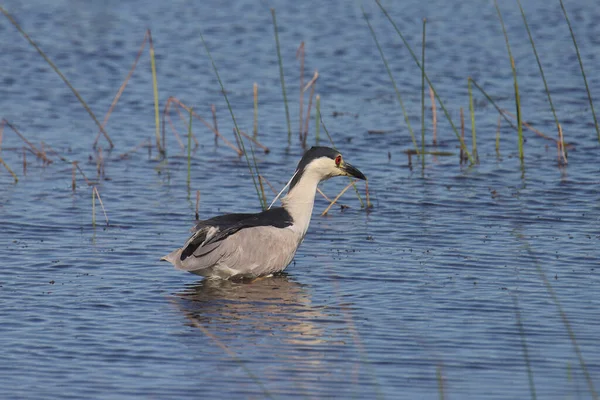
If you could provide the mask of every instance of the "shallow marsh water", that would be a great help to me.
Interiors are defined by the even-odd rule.
[[[328,204],[319,197],[308,234],[287,274],[249,284],[203,281],[156,260],[183,242],[194,219],[196,189],[201,191],[200,216],[256,210],[259,206],[245,163],[223,144],[215,148],[210,131],[193,122],[202,146],[193,154],[191,184],[187,186],[187,160],[172,134],[168,134],[168,163],[161,164],[144,149],[123,160],[118,156],[155,134],[149,56],[145,53],[107,127],[117,148],[104,154],[106,179],[97,184],[111,223],[105,228],[100,210],[96,229],[91,227],[91,190],[80,178],[75,193],[71,189],[71,166],[58,160],[46,167],[29,155],[25,176],[19,139],[5,127],[1,155],[21,178],[16,186],[2,169],[0,179],[0,398],[217,398],[304,397],[409,398],[531,398],[527,361],[537,396],[545,398],[588,398],[593,397],[564,320],[569,323],[594,388],[600,387],[600,194],[600,151],[579,67],[559,4],[523,0],[567,141],[574,144],[567,167],[557,167],[555,144],[526,131],[524,169],[517,158],[516,134],[503,121],[499,157],[495,151],[497,113],[478,93],[476,113],[480,164],[470,167],[458,164],[458,157],[428,157],[426,169],[409,168],[403,151],[413,146],[394,94],[357,3],[337,2],[292,4],[243,1],[228,2],[109,2],[104,5],[65,1],[7,1],[4,5],[57,64],[101,118],[132,63],[146,29],[151,27],[156,49],[161,109],[168,96],[176,96],[210,121],[210,104],[216,105],[220,129],[232,139],[230,117],[198,35],[204,33],[243,130],[252,128],[252,83],[259,83],[259,139],[272,150],[268,155],[257,153],[260,170],[279,190],[290,177],[302,151],[298,143],[298,63],[293,56],[301,40],[306,42],[306,81],[317,67],[325,121],[339,150],[369,177],[374,209],[366,213],[350,190],[341,201],[351,208],[318,215]],[[512,76],[494,4],[409,1],[385,6],[416,49],[420,49],[421,19],[428,18],[427,70],[457,124],[460,106],[468,110],[467,77],[472,75],[505,109],[514,110]],[[79,160],[88,177],[95,178],[94,124],[68,89],[6,19],[0,19],[0,113],[36,145],[42,140],[70,159]],[[554,123],[517,6],[501,4],[517,65],[525,119],[553,137]],[[366,6],[403,94],[413,128],[420,134],[420,73],[375,3]],[[572,19],[593,95],[600,93],[598,8],[591,2],[565,3]],[[269,7],[277,8],[293,132],[289,149]],[[439,150],[457,153],[456,138],[439,112]],[[348,182],[338,178],[321,186],[332,197]],[[427,136],[431,140],[431,109],[427,108]],[[394,130],[385,134],[368,134],[367,130]],[[186,127],[172,115],[181,133]],[[309,142],[314,141],[314,119]]]

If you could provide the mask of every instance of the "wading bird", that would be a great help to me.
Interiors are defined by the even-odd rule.
[[[301,159],[290,182],[287,195],[282,198],[283,207],[274,207],[262,212],[253,214],[225,214],[201,221],[192,229],[193,234],[182,247],[160,259],[171,262],[176,268],[209,278],[233,279],[254,278],[271,275],[283,271],[291,262],[308,229],[311,218],[317,187],[321,181],[337,176],[349,176],[364,180],[367,178],[358,169],[343,160],[342,155],[335,150],[327,147],[312,147]]]

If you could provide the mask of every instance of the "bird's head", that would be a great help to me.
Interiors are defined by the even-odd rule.
[[[337,176],[348,176],[360,179],[367,180],[363,173],[349,163],[345,162],[341,154],[337,151],[329,147],[315,146],[308,150],[304,155],[297,166],[295,174],[290,184],[290,191],[304,178],[315,178],[319,181],[325,180]]]

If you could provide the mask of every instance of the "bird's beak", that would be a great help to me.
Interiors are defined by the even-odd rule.
[[[344,162],[341,169],[343,170],[346,175],[358,178],[358,179],[365,180],[367,179],[363,173],[359,170],[350,164]]]

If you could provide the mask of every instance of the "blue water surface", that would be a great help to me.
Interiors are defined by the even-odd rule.
[[[368,175],[371,209],[367,213],[351,188],[327,216],[319,216],[329,203],[318,195],[311,229],[286,274],[250,283],[202,281],[199,277],[178,271],[157,259],[182,244],[194,222],[197,190],[201,219],[221,213],[258,211],[260,207],[246,162],[196,118],[191,126],[200,144],[192,151],[190,184],[187,180],[187,152],[181,148],[168,120],[165,124],[167,160],[140,144],[155,143],[154,99],[148,45],[106,126],[115,148],[100,138],[101,153],[92,146],[99,129],[71,91],[4,15],[0,20],[0,115],[53,161],[49,166],[22,147],[28,146],[5,124],[0,156],[20,179],[16,184],[3,166],[0,171],[0,397],[8,399],[241,398],[394,398],[419,399],[596,398],[600,385],[600,160],[599,141],[575,49],[559,2],[522,1],[568,147],[568,166],[557,163],[556,124],[517,3],[500,3],[518,75],[523,119],[551,139],[525,129],[524,162],[519,161],[517,134],[490,103],[477,89],[474,100],[479,164],[460,163],[458,141],[437,101],[437,146],[432,146],[432,109],[428,90],[425,94],[426,150],[453,153],[426,156],[424,170],[418,157],[404,154],[414,146],[397,97],[360,9],[362,4],[383,48],[419,144],[421,135],[421,73],[409,52],[376,2],[188,1],[5,1],[3,6],[66,76],[101,121],[133,63],[148,28],[155,48],[161,118],[169,96],[179,99],[212,125],[211,105],[215,106],[219,131],[235,145],[232,120],[200,35],[210,49],[241,131],[253,131],[253,83],[258,85],[258,139],[270,152],[255,148],[259,172],[279,191],[288,180],[303,152],[299,142],[300,42],[305,45],[304,84],[319,70],[315,93],[321,98],[320,144],[329,144],[324,127],[344,157]],[[427,19],[426,70],[458,130],[464,109],[466,144],[472,149],[467,78],[472,77],[504,109],[515,114],[513,77],[501,27],[493,2],[404,1],[382,3],[420,59],[423,17]],[[593,97],[599,95],[600,10],[594,1],[565,1]],[[270,8],[276,11],[291,123],[290,146]],[[172,104],[169,115],[185,146],[188,114]],[[320,185],[333,198],[349,181],[337,178]],[[96,227],[92,227],[92,185],[98,189],[110,224],[95,201]],[[72,161],[77,161],[91,184],[77,171],[76,190],[72,189]],[[315,144],[314,99],[307,143]],[[356,186],[363,202],[367,201],[363,182]],[[98,173],[98,160],[103,159],[103,175]],[[305,116],[310,89],[304,97]]]

